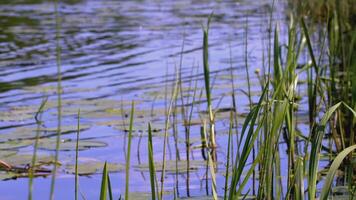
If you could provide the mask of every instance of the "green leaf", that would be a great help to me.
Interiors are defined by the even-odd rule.
[[[352,151],[356,150],[356,144],[345,149],[337,155],[330,167],[323,186],[320,197],[321,200],[327,200],[328,195],[336,172],[347,155],[351,153]]]
[[[126,160],[126,173],[125,190],[125,200],[128,200],[129,198],[129,176],[130,162],[131,144],[132,136],[133,126],[135,106],[134,105],[134,101],[132,101],[132,105],[131,109],[130,120],[129,130],[128,141],[127,153]]]
[[[335,106],[330,107],[324,115],[320,122],[317,126],[312,133],[313,135],[311,151],[310,155],[309,172],[308,180],[309,198],[310,200],[315,199],[316,190],[316,186],[318,170],[318,165],[320,158],[320,152],[322,140],[324,136],[325,132],[324,132],[326,124],[330,118],[331,116],[335,111],[341,104],[341,102],[338,103],[334,105]]]
[[[155,171],[155,166],[153,156],[153,151],[152,138],[151,125],[152,124],[148,123],[148,158],[149,166],[150,178],[151,190],[152,200],[156,200],[155,181],[156,174]]]
[[[100,196],[100,200],[106,200],[107,198],[106,199],[108,187],[108,178],[107,163],[105,162],[103,169],[102,178],[101,187]]]

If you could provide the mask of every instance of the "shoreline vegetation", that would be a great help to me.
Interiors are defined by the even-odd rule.
[[[141,113],[135,101],[121,102],[121,108],[115,109],[103,106],[108,113],[121,116],[124,120],[115,123],[125,135],[123,154],[126,162],[123,166],[108,162],[97,163],[93,171],[80,165],[80,150],[92,147],[102,147],[107,145],[90,139],[81,140],[81,131],[86,127],[81,122],[82,115],[90,113],[79,107],[75,113],[77,117],[77,126],[68,131],[77,134],[74,140],[62,139],[66,127],[62,126],[62,114],[70,103],[62,101],[61,70],[60,25],[58,4],[56,0],[56,58],[58,78],[56,92],[58,99],[56,106],[45,97],[34,115],[37,127],[35,137],[29,137],[34,147],[33,155],[28,159],[32,161],[25,166],[13,164],[8,160],[0,159],[0,169],[11,175],[9,178],[29,177],[28,200],[33,199],[33,180],[37,177],[51,177],[50,199],[54,199],[55,192],[56,177],[60,164],[60,151],[70,149],[75,151],[75,163],[68,171],[75,176],[75,188],[73,196],[76,200],[86,195],[80,192],[80,176],[102,172],[100,188],[96,188],[100,194],[100,200],[113,199],[137,199],[130,191],[134,191],[130,186],[131,159],[133,151],[132,140],[137,137],[140,144],[137,149],[140,165],[137,169],[149,174],[150,190],[142,199],[181,199],[178,188],[181,183],[178,176],[185,176],[186,199],[190,199],[190,175],[198,167],[206,170],[201,182],[206,186],[206,196],[191,199],[253,199],[322,200],[343,198],[352,200],[356,198],[356,63],[356,3],[349,0],[324,2],[319,0],[301,1],[289,0],[288,4],[292,9],[287,30],[286,44],[281,42],[279,25],[273,21],[275,2],[272,3],[269,15],[269,26],[267,52],[263,65],[255,70],[260,90],[257,98],[252,94],[249,70],[247,45],[248,18],[246,15],[245,60],[247,83],[243,93],[248,99],[248,111],[244,116],[238,115],[236,103],[238,99],[234,82],[233,65],[231,61],[231,91],[227,95],[231,100],[231,107],[219,109],[221,98],[213,93],[216,76],[210,71],[209,58],[215,55],[209,54],[209,26],[215,22],[213,12],[207,19],[207,23],[202,26],[202,67],[192,68],[192,73],[202,71],[198,78],[191,75],[188,88],[182,74],[182,64],[185,40],[183,39],[179,66],[175,66],[175,72],[171,86],[166,85],[164,90],[165,108],[158,113],[165,123],[149,122],[142,120],[147,113]],[[41,141],[49,136],[42,133],[44,119],[42,115],[49,105],[57,109],[58,124],[56,130],[48,131],[55,140],[51,140],[50,147]],[[298,110],[301,104],[300,90],[306,94],[307,118],[307,128],[302,132],[298,127]],[[219,146],[219,136],[216,129],[221,113],[225,113],[228,126],[226,146]],[[119,196],[115,196],[115,186],[109,174],[122,170],[125,174],[125,191]],[[55,150],[55,158],[45,159],[36,152],[38,148]],[[193,146],[193,126],[199,126],[198,145]],[[155,139],[163,143],[162,157],[156,155]],[[178,149],[178,134],[184,135],[184,149]],[[173,190],[167,191],[166,182],[168,174],[174,178],[168,183]],[[200,150],[201,160],[193,159],[193,151]],[[147,151],[147,157],[139,158],[139,151]],[[152,105],[150,116],[154,116],[155,110]],[[182,126],[184,131],[178,131],[178,122]],[[220,157],[222,149],[226,153],[224,158]],[[168,152],[173,153],[173,158],[167,158]],[[128,105],[132,105],[130,109],[123,109]],[[196,114],[200,118],[195,121]]]

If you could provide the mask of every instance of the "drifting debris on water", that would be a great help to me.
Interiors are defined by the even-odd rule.
[[[50,156],[43,155],[39,155],[37,158],[36,163],[34,167],[29,164],[33,162],[32,161],[33,155],[27,154],[14,154],[9,156],[0,158],[0,179],[3,180],[28,177],[30,176],[30,171],[33,170],[32,174],[34,177],[43,176],[47,176],[51,174],[52,170],[43,166],[45,166],[53,164],[54,160],[54,158]]]

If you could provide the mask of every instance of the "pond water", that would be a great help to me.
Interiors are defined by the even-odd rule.
[[[232,1],[186,0],[178,1],[152,0],[119,1],[109,0],[67,0],[59,3],[60,28],[56,29],[53,1],[44,0],[1,0],[0,5],[0,102],[1,106],[0,121],[0,139],[1,159],[23,166],[30,163],[29,156],[33,151],[37,127],[34,117],[43,99],[48,98],[41,120],[38,154],[40,161],[48,161],[55,151],[55,133],[57,125],[57,97],[56,33],[60,34],[62,90],[62,140],[55,194],[56,199],[74,199],[74,184],[73,165],[75,161],[75,147],[77,112],[81,109],[80,122],[81,126],[79,160],[82,165],[91,166],[84,169],[79,179],[81,193],[88,199],[97,199],[100,193],[101,171],[104,162],[116,163],[110,176],[116,198],[125,193],[125,175],[124,171],[128,120],[131,101],[135,99],[136,109],[131,155],[130,191],[143,196],[150,191],[149,186],[147,143],[147,123],[152,122],[154,129],[154,157],[159,163],[162,159],[165,112],[173,89],[176,69],[181,66],[183,92],[187,95],[183,100],[185,105],[195,101],[192,118],[196,125],[192,125],[190,131],[191,148],[190,157],[192,167],[188,178],[186,173],[175,174],[175,159],[178,151],[183,172],[186,158],[185,133],[181,114],[177,116],[177,137],[173,137],[173,126],[169,130],[169,141],[167,153],[168,166],[165,182],[166,198],[172,198],[175,187],[179,197],[211,195],[210,185],[206,189],[205,176],[206,170],[200,147],[200,125],[206,109],[204,90],[202,59],[202,25],[206,24],[209,15],[213,12],[209,38],[211,75],[214,83],[213,91],[214,107],[231,108],[231,67],[233,72],[240,129],[248,108],[247,85],[245,57],[247,58],[254,102],[262,90],[254,71],[266,64],[270,14],[272,1]],[[220,164],[217,171],[218,193],[223,195],[224,167],[227,147],[229,112],[221,112],[217,125],[217,157]],[[5,180],[0,182],[1,199],[26,199],[28,191],[28,178],[8,179],[11,175],[3,174]],[[34,178],[34,199],[45,199],[49,197],[51,176]],[[272,20],[281,24],[281,41],[285,36],[283,27],[286,22],[283,3],[278,3]],[[301,127],[306,126],[301,118]],[[197,93],[193,99],[194,87]],[[179,97],[178,109],[182,103]]]

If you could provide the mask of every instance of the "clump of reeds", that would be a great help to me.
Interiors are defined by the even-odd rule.
[[[262,93],[255,104],[250,101],[250,110],[243,124],[240,134],[236,151],[231,151],[230,146],[232,142],[233,112],[230,116],[230,120],[225,173],[224,199],[235,199],[244,198],[252,192],[245,188],[253,178],[252,174],[258,169],[258,183],[256,199],[303,199],[307,196],[309,200],[317,199],[317,185],[319,181],[320,159],[326,132],[330,131],[332,135],[332,142],[337,151],[331,159],[327,174],[323,179],[319,199],[326,200],[329,196],[336,172],[345,162],[353,159],[352,153],[355,149],[356,115],[356,64],[355,53],[356,39],[354,30],[350,31],[343,21],[337,1],[331,15],[328,11],[327,27],[324,31],[324,38],[322,47],[319,57],[315,53],[315,47],[310,36],[310,30],[303,17],[295,22],[292,16],[288,32],[288,41],[284,52],[279,40],[278,25],[274,29],[273,45],[269,46],[269,60],[273,61],[262,81]],[[218,199],[215,168],[216,164],[215,151],[217,147],[215,135],[215,118],[212,106],[209,60],[209,35],[210,15],[207,25],[203,31],[203,64],[205,89],[209,119],[208,127],[204,121],[201,131],[203,154],[208,148],[207,161],[211,176],[213,198]],[[151,124],[148,124],[148,155],[151,195],[152,200],[163,198],[165,173],[165,155],[170,113],[175,110],[178,92],[178,81],[181,85],[181,76],[176,83],[166,118],[161,181],[161,186],[159,191],[154,159]],[[309,135],[304,135],[298,131],[296,120],[297,116],[296,109],[299,103],[296,98],[297,94],[298,81],[301,74],[307,74],[307,88],[309,115]],[[129,177],[131,150],[132,129],[134,120],[134,103],[132,103],[126,160],[126,167],[125,200],[129,199]],[[61,118],[61,101],[60,50],[57,43],[58,91],[58,127],[56,161],[58,160]],[[109,198],[113,199],[109,174],[106,162],[103,169],[100,199],[106,199],[109,192]],[[283,180],[282,175],[280,145],[282,137],[287,147],[288,171],[287,181]],[[306,46],[311,62],[298,69],[299,56]],[[353,184],[354,171],[351,164],[345,165],[346,177],[345,183],[349,185]],[[323,48],[328,48],[329,56],[329,63],[322,63]],[[78,154],[76,154],[75,198],[77,199],[78,186],[77,171]],[[53,199],[56,168],[55,163],[51,185],[51,199]],[[189,129],[186,133],[188,168],[189,170]],[[257,143],[258,148],[251,164],[247,164]],[[234,162],[230,165],[230,154],[235,157]],[[30,191],[32,187],[32,173],[30,179]],[[303,143],[303,149],[299,148],[299,143]],[[77,148],[78,150],[79,131],[77,137]],[[34,157],[33,166],[36,159],[36,151]],[[57,20],[57,33],[59,28],[59,24]],[[79,129],[79,112],[78,114],[78,131]],[[41,114],[42,104],[38,112]],[[230,167],[233,172],[229,175]],[[270,28],[272,32],[272,19]],[[30,192],[29,199],[33,196]],[[272,41],[272,33],[269,40]],[[182,103],[184,113],[184,101]]]

